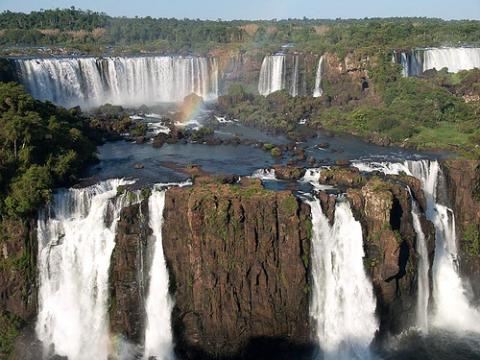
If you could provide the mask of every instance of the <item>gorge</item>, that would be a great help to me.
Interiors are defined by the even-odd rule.
[[[422,160],[403,163],[354,163],[354,167],[324,167],[302,180],[314,184],[310,194],[268,190],[255,178],[242,177],[238,183],[223,177],[197,177],[193,184],[156,185],[149,192],[137,190],[131,181],[111,180],[84,188],[58,192],[50,207],[40,214],[38,226],[39,308],[36,331],[46,356],[55,354],[75,359],[116,357],[129,360],[134,356],[161,359],[186,358],[268,358],[267,353],[286,359],[292,356],[308,359],[320,349],[323,359],[375,359],[387,334],[398,334],[412,327],[435,333],[444,329],[475,333],[478,313],[457,267],[455,241],[455,225],[445,206],[436,203],[436,192],[445,201],[453,201],[440,189],[454,178],[444,178],[456,163]],[[382,179],[370,172],[379,170],[386,174]],[[323,185],[329,185],[331,190],[321,190]],[[428,294],[431,280],[434,292]]]

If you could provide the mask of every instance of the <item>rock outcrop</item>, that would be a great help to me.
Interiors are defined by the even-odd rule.
[[[110,325],[112,332],[120,335],[138,344],[143,342],[143,335],[145,315],[144,310],[145,306],[146,286],[148,282],[148,263],[149,237],[151,231],[148,225],[148,217],[143,214],[148,214],[148,203],[144,201],[139,204],[132,205],[122,209],[117,227],[116,245],[112,255],[110,267]]]
[[[366,255],[365,265],[371,275],[377,298],[377,311],[380,321],[380,333],[382,337],[391,334],[398,334],[403,330],[415,324],[415,314],[417,283],[417,271],[416,236],[411,213],[411,200],[405,186],[373,178],[359,189],[349,189],[347,194],[362,225]],[[434,244],[434,231],[432,225],[421,215],[429,251],[433,256]]]
[[[267,351],[267,357],[288,358],[296,354],[296,358],[301,358],[301,349],[310,345],[310,336],[308,310],[309,298],[308,264],[311,226],[308,206],[302,204],[289,192],[275,192],[264,190],[258,182],[234,186],[204,183],[189,189],[177,188],[167,191],[164,214],[164,250],[171,276],[172,288],[175,294],[174,323],[177,348],[183,358],[220,358],[239,355],[243,358],[262,358],[262,351]]]
[[[36,314],[37,306],[36,268],[37,250],[35,230],[35,221],[9,220],[3,220],[0,224],[0,358],[6,358],[14,349],[16,338],[25,327],[33,323]]]
[[[347,197],[351,203],[354,215],[362,224],[365,252],[365,266],[371,276],[377,299],[377,312],[380,322],[380,333],[382,337],[392,334],[397,334],[410,326],[414,325],[417,287],[417,271],[416,236],[411,213],[411,199],[406,186],[413,186],[412,194],[418,202],[424,204],[424,198],[416,179],[406,176],[380,176],[373,174],[366,176],[361,174],[357,169],[341,167],[333,167],[328,170],[322,171],[320,175],[320,182],[341,189],[346,192]],[[431,259],[433,259],[434,245],[434,232],[433,225],[421,214],[422,229],[425,234]],[[335,197],[321,192],[319,196],[323,208],[329,220],[333,222],[335,207]]]
[[[457,239],[460,252],[460,270],[463,276],[470,280],[474,297],[480,299],[480,161],[476,160],[446,160],[441,163],[445,175],[446,181],[445,188],[452,208],[455,214],[456,220]]]

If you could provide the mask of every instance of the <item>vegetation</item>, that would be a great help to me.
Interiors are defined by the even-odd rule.
[[[88,163],[95,159],[95,144],[89,139],[88,134],[87,124],[76,108],[68,110],[35,100],[20,86],[12,83],[0,83],[0,214],[4,217],[22,217],[30,215],[36,211],[39,205],[49,200],[54,187],[70,183],[78,179],[81,172]]]
[[[475,170],[475,180],[474,185],[472,191],[472,195],[473,199],[479,202],[480,202],[480,164]]]
[[[262,21],[210,21],[145,17],[141,18],[111,17],[103,13],[79,10],[73,7],[69,9],[62,9],[35,11],[28,14],[6,11],[0,14],[0,45],[66,46],[81,49],[85,51],[97,51],[113,46],[131,51],[164,51],[205,52],[219,47],[223,48],[227,47],[242,50],[260,49],[275,51],[280,45],[293,42],[298,50],[320,52],[330,51],[343,54],[356,48],[371,53],[380,49],[443,45],[449,44],[478,43],[480,38],[479,21],[446,21],[438,19],[416,18],[400,18],[345,20],[297,19]]]
[[[22,320],[9,313],[4,312],[0,312],[0,358],[5,358],[13,351],[14,341],[19,334],[19,330],[18,330],[21,326]]]
[[[465,227],[464,233],[464,239],[465,243],[464,247],[467,254],[473,257],[478,257],[480,254],[480,227],[475,224],[470,224]]]
[[[368,71],[370,85],[369,89],[358,90],[358,80],[347,75],[336,75],[337,79],[325,77],[324,82],[324,96],[320,98],[304,97],[290,97],[286,91],[279,91],[266,97],[250,95],[236,84],[225,97],[220,97],[217,107],[220,111],[247,124],[272,131],[281,131],[294,138],[298,135],[302,127],[298,125],[301,120],[308,119],[307,125],[316,129],[325,129],[336,132],[345,132],[360,136],[383,145],[394,144],[421,149],[447,149],[459,152],[469,157],[480,157],[479,145],[480,141],[480,103],[476,101],[466,102],[464,96],[478,96],[480,92],[480,70],[463,71],[457,74],[450,74],[445,71],[430,71],[420,78],[403,78],[400,74],[400,68],[385,56],[377,55],[377,60],[373,61]]]

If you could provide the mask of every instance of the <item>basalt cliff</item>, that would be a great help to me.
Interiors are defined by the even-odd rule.
[[[305,199],[290,190],[274,191],[265,189],[259,180],[245,178],[237,183],[228,178],[198,176],[193,186],[169,188],[165,195],[164,221],[162,231],[164,252],[170,279],[170,292],[174,301],[172,325],[176,355],[181,359],[265,359],[274,357],[280,359],[310,357],[317,345],[313,335],[315,327],[310,315],[309,306],[312,294],[311,257],[312,222],[310,208]],[[347,166],[331,168],[320,173],[319,183],[333,186],[337,191],[319,191],[316,195],[327,218],[333,223],[337,198],[344,193],[351,205],[354,216],[361,224],[365,251],[364,266],[372,282],[377,303],[376,315],[379,321],[377,343],[390,334],[397,334],[414,324],[418,276],[417,238],[412,217],[412,200],[416,201],[421,211],[420,220],[430,259],[434,257],[435,229],[425,215],[427,204],[419,180],[406,175],[365,174]],[[120,212],[109,273],[109,327],[112,334],[118,335],[141,348],[145,323],[145,300],[148,290],[152,240],[147,202],[146,198],[124,208]],[[28,342],[25,334],[33,329],[37,307],[37,278],[35,222],[2,222],[0,274],[1,342],[2,347],[17,337],[13,358],[29,358],[21,348]],[[480,268],[479,245],[480,204],[479,200],[480,164],[474,161],[448,160],[441,164],[445,177],[445,198],[456,214],[457,242],[460,252],[460,267],[463,275],[468,278],[478,300]],[[23,329],[23,336],[16,330]]]

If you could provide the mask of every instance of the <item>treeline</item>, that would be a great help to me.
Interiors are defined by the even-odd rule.
[[[69,110],[33,99],[21,86],[13,83],[0,83],[0,215],[2,219],[9,217],[26,217],[35,213],[40,205],[49,200],[55,187],[68,184],[77,180],[85,166],[95,160],[96,146],[87,124],[80,114],[80,110],[75,108]]]
[[[78,46],[87,44],[99,46],[129,46],[149,49],[179,51],[207,51],[227,44],[246,50],[253,48],[269,49],[273,50],[286,43],[294,43],[297,50],[321,52],[326,51],[344,52],[359,49],[370,51],[387,48],[407,48],[425,46],[472,44],[480,44],[480,21],[446,21],[438,19],[418,18],[381,18],[353,20],[333,20],[295,19],[263,21],[220,21],[157,18],[147,17],[141,18],[111,17],[103,13],[80,10],[73,8],[67,9],[45,10],[26,14],[7,11],[0,14],[0,45],[21,46]]]

